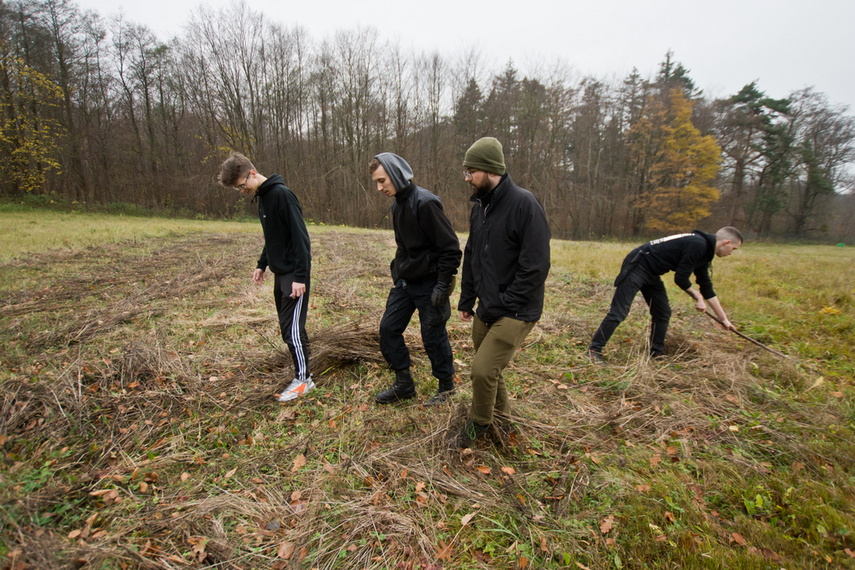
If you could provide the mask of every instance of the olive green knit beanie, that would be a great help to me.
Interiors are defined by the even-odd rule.
[[[463,167],[487,172],[499,175],[504,175],[506,171],[503,154],[503,149],[501,144],[496,138],[490,137],[485,137],[478,140],[466,151],[463,163]]]

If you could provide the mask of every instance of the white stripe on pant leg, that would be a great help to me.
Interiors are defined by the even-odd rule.
[[[294,351],[296,356],[297,364],[299,369],[295,371],[296,376],[301,380],[305,380],[308,376],[307,364],[305,360],[305,355],[300,334],[300,318],[303,301],[305,295],[301,295],[298,299],[292,315],[291,332],[291,339],[294,346]]]

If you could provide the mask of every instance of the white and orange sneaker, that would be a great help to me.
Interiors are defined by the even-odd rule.
[[[295,378],[283,392],[278,397],[278,402],[286,402],[297,398],[305,394],[315,388],[315,385],[310,374],[310,376],[304,380],[302,380]]]

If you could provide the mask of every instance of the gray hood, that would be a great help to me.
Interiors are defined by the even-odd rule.
[[[375,155],[375,157],[380,163],[393,183],[397,191],[401,191],[407,187],[411,182],[413,178],[413,171],[409,164],[401,157],[393,153],[386,152]]]

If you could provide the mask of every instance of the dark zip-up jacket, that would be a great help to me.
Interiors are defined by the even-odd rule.
[[[684,291],[689,289],[692,285],[690,278],[693,272],[699,289],[704,299],[709,299],[716,296],[713,287],[709,271],[710,265],[715,256],[716,235],[693,229],[692,233],[674,235],[654,240],[633,250],[627,257],[631,257],[640,252],[640,258],[651,272],[657,275],[662,275],[670,271],[675,271],[674,282]]]
[[[477,316],[488,325],[504,317],[529,322],[536,321],[542,316],[545,283],[550,267],[550,231],[543,207],[531,192],[515,185],[507,172],[495,188],[484,196],[471,198],[475,202],[470,214],[470,234],[465,248],[461,286],[461,294],[458,310],[471,313],[478,298]]]
[[[297,198],[285,184],[281,176],[273,173],[257,190],[255,196],[258,202],[259,216],[263,230],[265,244],[256,267],[263,270],[269,267],[272,273],[279,275],[294,274],[294,281],[308,284],[311,270],[310,238],[302,216],[301,206]]]
[[[392,215],[395,238],[397,246],[395,257],[390,266],[393,282],[397,283],[399,279],[414,282],[431,281],[449,283],[458,270],[462,255],[458,238],[445,214],[440,199],[434,194],[412,182],[412,170],[404,159],[392,153],[382,153],[375,155],[396,188],[395,200],[392,206]]]

